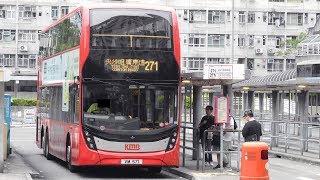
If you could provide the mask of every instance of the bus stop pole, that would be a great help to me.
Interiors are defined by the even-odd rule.
[[[3,70],[0,70],[0,132],[3,132],[1,133],[0,134],[0,173],[3,173],[4,167],[4,133],[6,133],[8,132],[4,132],[4,74]]]

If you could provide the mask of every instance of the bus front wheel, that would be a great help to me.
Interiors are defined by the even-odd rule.
[[[67,155],[66,159],[69,171],[73,173],[78,171],[78,167],[73,165],[72,164],[71,159],[72,155],[71,152],[72,154],[71,150],[71,146],[69,142],[67,146],[67,150],[66,157]]]

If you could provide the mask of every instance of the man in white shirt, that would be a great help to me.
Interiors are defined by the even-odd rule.
[[[233,134],[233,132],[224,132],[223,139],[223,151],[228,151],[229,148],[230,150],[232,138]],[[229,116],[229,118],[230,118],[228,123],[223,124],[223,128],[224,130],[231,129],[229,130],[234,130],[234,120],[232,116]],[[229,159],[227,155],[225,154],[223,154],[223,167],[226,167],[229,163]],[[217,159],[218,165],[213,168],[214,169],[220,168],[220,153],[217,153]],[[220,151],[220,146],[215,146],[213,147],[214,151]]]

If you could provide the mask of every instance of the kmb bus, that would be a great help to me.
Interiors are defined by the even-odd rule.
[[[176,15],[173,9],[165,7],[138,5],[119,3],[121,4],[100,4],[96,6],[81,6],[43,30],[41,35],[40,46],[40,53],[42,57],[39,61],[37,105],[37,126],[36,141],[39,148],[43,148],[44,155],[48,160],[53,156],[65,161],[71,172],[76,171],[79,166],[132,166],[147,167],[150,172],[157,173],[161,171],[162,167],[178,167],[179,161],[180,88],[180,50],[178,24]]]

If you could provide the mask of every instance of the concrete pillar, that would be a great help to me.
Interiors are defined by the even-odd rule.
[[[197,129],[203,115],[202,112],[203,107],[201,106],[203,105],[202,98],[202,87],[200,86],[193,86],[193,122],[193,127]],[[197,138],[195,134],[194,133],[193,140],[193,148],[194,148],[198,147],[199,143],[199,141],[197,141]],[[197,150],[193,150],[192,157],[195,160],[197,157]]]
[[[263,115],[264,109],[264,93],[259,93],[258,98],[259,96],[259,108],[260,118],[261,120],[265,117]]]
[[[248,96],[247,92],[244,92],[243,95],[243,106],[244,108],[242,109],[247,110],[248,108]]]
[[[13,94],[16,99],[18,96],[19,80],[14,80],[14,93]]]
[[[280,119],[278,118],[279,112],[279,91],[274,91],[276,90],[272,91],[272,112],[271,129],[271,134],[273,137],[271,137],[271,147],[277,147],[278,145],[278,141],[276,137],[273,136],[275,136],[277,135],[277,131],[278,123],[275,123]]]
[[[214,94],[213,93],[209,93],[209,105],[213,106],[213,100]]]
[[[253,112],[254,110],[254,91],[248,91],[248,109],[252,109]]]
[[[300,91],[302,92],[298,94],[299,111],[300,121],[300,122],[305,123],[307,123],[309,119],[308,113],[309,99],[309,91]],[[308,135],[308,125],[302,124],[301,123],[300,130],[300,138],[303,139],[307,139]],[[307,142],[305,141],[303,141],[301,149],[304,151],[307,151]]]

